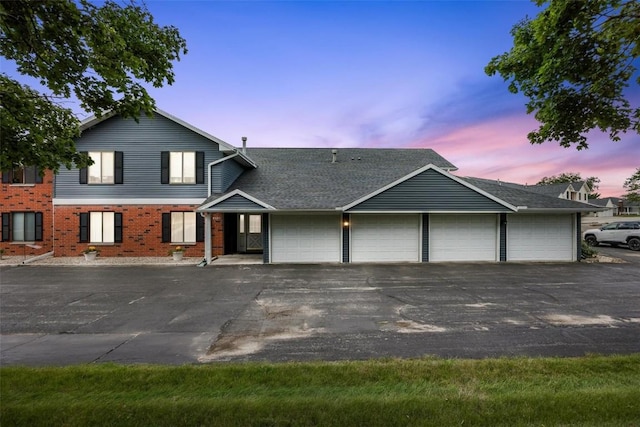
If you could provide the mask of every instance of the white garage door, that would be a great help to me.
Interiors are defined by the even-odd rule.
[[[365,215],[351,215],[351,258],[353,262],[420,262],[420,215]]]
[[[439,215],[434,214],[429,217],[429,261],[498,261],[498,233],[497,224],[498,216],[494,214]]]
[[[270,227],[271,231],[271,262],[278,263],[304,263],[327,262],[341,262],[341,219],[339,215],[272,215]]]
[[[573,230],[573,215],[532,215],[508,215],[507,220],[507,261],[570,261],[575,260],[574,242],[576,238]]]

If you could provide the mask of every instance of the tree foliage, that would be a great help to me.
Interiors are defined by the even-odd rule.
[[[640,202],[640,166],[632,176],[625,180],[623,187],[625,189],[626,193],[624,197],[629,201]]]
[[[600,194],[595,191],[599,188],[600,179],[594,176],[583,179],[580,173],[572,172],[567,172],[556,175],[548,176],[543,177],[536,185],[549,185],[563,183],[570,183],[582,181],[586,182],[590,189],[591,190],[589,196],[590,199],[595,199],[600,197]]]
[[[79,122],[70,109],[64,107],[62,102],[74,96],[83,109],[99,117],[111,111],[122,116],[137,118],[141,112],[151,115],[155,104],[143,84],[161,87],[174,82],[173,62],[179,60],[181,54],[186,54],[186,42],[175,27],[157,25],[145,6],[132,3],[121,5],[109,0],[98,6],[86,0],[60,0],[56,1],[13,1],[0,3],[0,52],[4,58],[15,62],[19,73],[36,78],[51,93],[41,93],[11,78],[4,73],[0,73],[1,106],[0,111],[0,169],[7,170],[17,165],[36,165],[43,169],[59,170],[60,164],[85,166],[90,160],[76,152],[74,139],[79,133]]]
[[[500,74],[509,84],[509,90],[513,93],[522,92],[528,99],[526,106],[527,114],[534,113],[541,126],[529,133],[528,138],[532,145],[554,140],[564,147],[574,146],[579,150],[588,148],[586,133],[597,128],[606,133],[616,142],[622,133],[629,131],[640,133],[640,107],[625,96],[624,90],[630,85],[640,86],[640,78],[632,79],[637,66],[634,62],[640,55],[640,3],[636,0],[592,0],[584,1],[562,0],[534,0],[538,6],[548,5],[535,19],[525,19],[512,28],[513,46],[510,51],[491,59],[484,71],[489,75]]]

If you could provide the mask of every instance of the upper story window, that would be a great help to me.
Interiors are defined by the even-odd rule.
[[[186,183],[188,184],[195,183],[195,152],[170,152],[170,183]]]
[[[180,152],[161,152],[161,182],[164,184],[200,184],[204,183],[204,152],[186,151]]]
[[[2,240],[7,241],[20,242],[43,241],[43,214],[40,212],[15,212],[11,213],[2,213]]]
[[[35,166],[29,166],[27,167],[19,166],[10,171],[3,172],[2,177],[2,182],[10,184],[38,184],[43,182],[42,176],[41,176],[37,167]]]
[[[93,164],[86,168],[81,168],[79,180],[80,184],[123,184],[123,152],[117,151],[109,151],[101,152],[95,151],[93,152],[84,152],[91,157]]]
[[[88,184],[114,184],[114,161],[115,157],[114,152],[89,152],[89,155],[94,163],[88,168]]]

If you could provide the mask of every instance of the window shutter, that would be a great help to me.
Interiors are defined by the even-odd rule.
[[[11,183],[12,181],[12,171],[7,171],[2,173],[2,183]]]
[[[85,243],[89,241],[89,213],[80,213],[79,216],[80,221],[79,240],[81,243],[85,242]]]
[[[169,213],[163,213],[162,216],[162,242],[170,242],[171,240],[171,214]]]
[[[200,213],[196,212],[196,242],[203,242],[205,239],[205,234],[204,219]]]
[[[82,184],[87,184],[88,182],[88,169],[89,168],[85,167],[79,169],[79,183]],[[80,154],[84,155],[88,155],[88,152],[80,152]]]
[[[11,214],[9,213],[2,213],[2,240],[6,242],[11,240],[10,229],[11,231]]]
[[[161,183],[164,184],[168,184],[169,182],[169,153],[168,151],[165,151],[161,152]]]
[[[42,241],[43,239],[43,216],[42,212],[36,212],[35,215],[35,240],[38,241]]]
[[[27,184],[31,184],[36,182],[37,170],[35,166],[31,166],[29,167],[25,167],[24,170],[24,183]]]
[[[114,213],[114,241],[117,243],[122,243],[123,239],[123,214],[121,213]]]
[[[114,170],[114,183],[117,184],[123,184],[123,152],[119,151],[115,151]]]
[[[44,173],[36,167],[34,167],[35,171],[35,183],[38,184],[42,184],[43,182]]]
[[[199,152],[196,152],[196,183],[199,184],[203,184],[204,182],[204,155],[205,153],[201,151],[197,151]]]

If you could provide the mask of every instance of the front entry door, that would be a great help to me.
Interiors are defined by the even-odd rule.
[[[263,249],[261,223],[261,214],[238,214],[238,252],[242,253],[251,252],[261,252]]]

